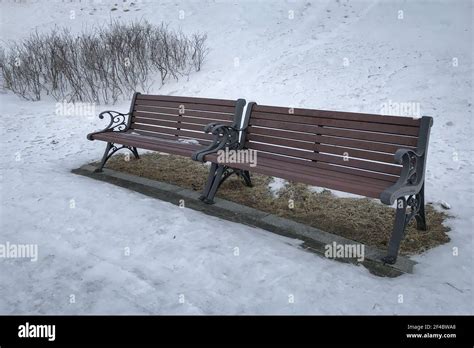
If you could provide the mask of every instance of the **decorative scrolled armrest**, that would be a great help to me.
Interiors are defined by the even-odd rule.
[[[204,129],[205,133],[219,134],[217,133],[221,130],[231,132],[238,132],[242,130],[244,130],[243,129],[232,126],[216,123],[211,123],[207,125],[206,125]]]
[[[217,123],[211,123],[206,125],[204,129],[205,133],[210,133],[214,135],[214,138],[211,144],[206,148],[197,152],[192,155],[192,159],[194,160],[203,162],[206,155],[228,148],[232,149],[239,146],[239,133],[240,129],[236,127]]]
[[[417,151],[410,149],[406,149],[402,148],[397,150],[394,155],[395,162],[402,165],[401,173],[399,178],[395,184],[383,191],[380,198],[383,203],[390,205],[397,199],[402,196],[407,195],[414,194],[418,192],[424,180],[424,153],[421,151]]]
[[[210,123],[205,126],[204,131],[206,133],[213,133],[214,128],[220,126],[225,126],[218,123]]]
[[[394,155],[395,162],[403,165],[406,160],[404,159],[409,159],[412,157],[421,158],[423,155],[423,153],[415,151],[410,149],[406,149],[402,148],[397,150]]]
[[[130,113],[121,113],[116,111],[108,110],[109,111],[104,111],[99,114],[99,119],[104,119],[104,116],[109,116],[110,120],[109,124],[103,129],[99,131],[91,133],[87,135],[87,139],[92,140],[92,136],[99,133],[110,132],[123,132],[127,130],[128,126],[128,117],[130,117]]]
[[[239,129],[233,126],[225,125],[223,124],[211,123],[205,126],[204,132],[208,133],[212,133],[214,136],[214,142],[221,144],[221,143],[225,143],[229,148],[238,143]]]

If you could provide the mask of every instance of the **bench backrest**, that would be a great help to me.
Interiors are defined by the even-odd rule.
[[[401,165],[394,162],[394,154],[399,148],[414,149],[424,144],[420,136],[420,126],[426,123],[425,117],[417,118],[331,111],[267,106],[255,104],[247,115],[248,128],[246,133],[245,148],[258,150],[258,158],[264,157],[276,159],[291,166],[292,163],[300,163],[340,172],[385,180],[391,182],[397,181],[401,171]]]
[[[132,101],[131,110],[132,117],[130,118],[129,129],[137,133],[149,136],[154,136],[171,140],[184,139],[193,139],[204,145],[209,144],[214,137],[210,134],[203,133],[204,128],[207,124],[217,122],[215,123],[230,125],[240,125],[243,109],[245,104],[245,100],[229,100],[219,99],[197,98],[175,96],[149,95],[136,93]]]

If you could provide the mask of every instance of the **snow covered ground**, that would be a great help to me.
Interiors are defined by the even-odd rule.
[[[364,268],[327,260],[297,248],[298,242],[265,231],[214,218],[114,186],[71,174],[70,170],[100,157],[105,144],[86,141],[85,134],[104,125],[94,117],[56,115],[55,101],[26,102],[9,93],[1,93],[0,226],[0,243],[39,244],[38,262],[7,258],[0,260],[0,313],[69,314],[129,313],[192,314],[314,313],[318,314],[473,314],[473,170],[472,162],[473,1],[209,1],[116,1],[80,1],[69,2],[51,1],[0,2],[2,40],[18,40],[34,30],[49,30],[56,24],[77,31],[116,17],[125,20],[145,18],[156,24],[164,20],[187,33],[206,32],[211,50],[201,72],[183,80],[152,89],[152,93],[225,98],[243,97],[264,104],[380,113],[386,103],[418,103],[422,114],[434,116],[429,156],[426,191],[428,201],[451,203],[451,242],[414,258],[418,263],[413,274],[391,279],[375,277]],[[127,100],[112,109],[128,110]],[[107,106],[98,106],[97,113]]]

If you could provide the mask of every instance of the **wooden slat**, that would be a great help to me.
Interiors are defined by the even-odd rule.
[[[257,163],[259,158],[264,158],[275,159],[282,163],[286,163],[299,165],[304,163],[305,166],[325,169],[331,171],[344,173],[356,176],[360,176],[370,178],[386,181],[392,183],[396,182],[398,180],[398,176],[388,174],[369,171],[357,168],[346,167],[338,166],[333,164],[321,162],[316,162],[300,158],[289,157],[285,157],[283,162],[282,159],[283,155],[275,155],[277,154],[259,152],[257,156]],[[293,168],[290,164],[287,168]]]
[[[202,104],[215,105],[235,107],[237,101],[233,100],[221,99],[201,98],[178,96],[154,95],[139,94],[137,97],[138,100],[146,100],[161,101],[170,102],[187,103]]]
[[[132,123],[135,124],[135,123],[140,124],[158,126],[168,127],[175,128],[193,130],[203,132],[204,130],[204,125],[184,123],[185,118],[180,118],[176,118],[176,120],[170,121],[166,120],[162,120],[142,118],[137,117],[133,119]],[[182,119],[184,122],[177,122]]]
[[[309,133],[296,132],[287,130],[275,129],[270,128],[256,127],[253,125],[249,125],[247,129],[247,137],[258,135],[269,136],[278,138],[282,138],[291,139],[297,141],[302,141],[313,142],[314,140],[315,134]]]
[[[158,114],[151,114],[139,112],[135,112],[132,116],[132,123],[137,119],[159,120],[174,122],[178,122],[178,117],[180,117],[176,115]],[[198,119],[202,122],[205,122],[201,120],[203,119]]]
[[[149,126],[138,124],[133,124],[130,129],[143,130],[154,133],[165,134],[169,134],[173,135],[178,136],[178,130],[175,128],[166,128]]]
[[[154,114],[180,115],[184,115],[192,117],[201,118],[219,119],[226,120],[233,120],[234,115],[229,113],[209,112],[205,111],[201,111],[191,110],[185,109],[183,114],[180,114],[178,109],[174,108],[168,108],[139,105],[134,108],[134,113],[139,112]]]
[[[195,139],[203,139],[208,140],[210,141],[214,139],[214,136],[211,134],[205,133],[201,131],[200,132],[196,132],[184,130],[179,130],[178,133],[179,136],[183,137],[187,137]]]
[[[135,102],[135,106],[140,106],[144,105],[162,107],[174,108],[177,110],[184,108],[184,110],[197,110],[218,112],[229,113],[233,113],[235,109],[234,107],[225,106],[217,105],[199,104],[191,103],[182,103],[161,101],[138,99]]]
[[[292,113],[290,113],[290,108],[286,107],[280,107],[261,105],[255,105],[251,111],[287,115],[292,115],[324,118],[333,119],[348,120],[366,122],[371,122],[387,124],[404,125],[418,127],[420,126],[421,122],[419,118],[415,119],[411,117],[394,116],[360,113],[346,112],[322,110],[309,109],[295,108],[291,109]]]
[[[304,133],[326,135],[362,140],[385,143],[412,146],[416,146],[417,142],[417,138],[413,137],[389,134],[361,131],[320,127],[309,125],[294,124],[288,123],[283,124],[280,122],[259,119],[252,120],[248,132],[251,133],[259,133],[261,128],[274,128],[277,130],[287,130]],[[300,137],[296,133],[295,138]],[[272,131],[272,129],[267,131],[267,133]]]
[[[398,149],[402,148],[415,149],[415,146],[410,146],[404,145],[404,146],[374,142],[370,142],[345,138],[342,138],[330,136],[323,136],[315,135],[315,142],[323,144],[335,145],[352,148],[373,151],[381,152],[386,153],[393,155]]]
[[[166,139],[148,136],[141,134],[140,135],[127,133],[126,134],[127,139],[134,139],[138,141],[141,141],[145,143],[161,144],[164,146],[169,146],[173,147],[186,148],[192,150],[196,150],[204,147],[204,145],[195,143],[191,143],[181,142],[182,138],[173,137],[172,139]]]
[[[139,136],[143,136],[154,137],[160,139],[176,141],[178,137],[176,135],[172,134],[163,134],[161,133],[159,134],[155,132],[148,132],[143,130],[139,130],[133,129],[127,132],[132,132],[137,135]]]
[[[193,137],[178,136],[174,135],[161,133],[151,132],[144,130],[132,130],[132,131],[141,135],[147,136],[150,137],[155,137],[159,139],[172,140],[177,141],[175,140],[182,139],[193,139],[197,140],[200,144],[207,146],[211,143],[211,140],[201,139],[197,139]]]
[[[330,127],[347,129],[368,131],[401,135],[414,136],[418,136],[419,131],[419,127],[406,126],[402,125],[395,125],[371,122],[352,121],[336,119],[330,119],[314,117],[308,117],[293,115],[272,114],[266,113],[252,112],[252,123],[255,124],[255,119],[271,120],[274,121],[279,122],[283,125],[277,128],[285,129],[285,124],[289,123],[294,124],[310,125]]]
[[[378,198],[380,197],[381,190],[375,186],[369,185],[362,185],[342,179],[325,176],[318,176],[299,173],[288,172],[280,168],[273,168],[263,167],[260,171],[262,174],[276,176],[288,180],[296,181],[301,183],[347,192],[362,195],[367,197]]]
[[[389,182],[393,184],[399,179],[399,175],[395,175],[383,173],[374,172],[357,168],[346,167],[337,165],[331,163],[319,162],[313,162],[317,167],[331,171],[344,173],[357,176],[361,176],[385,181]]]
[[[275,132],[269,132],[273,135],[277,134],[277,136],[267,136],[267,134],[260,135],[262,134],[247,133],[247,139],[250,140],[266,143],[280,144],[280,140],[291,140],[295,145],[307,142],[314,143],[314,142],[322,144],[335,145],[352,148],[387,153],[393,155],[401,146],[396,145],[371,142],[329,136],[311,135],[300,133],[298,135],[298,139],[294,139],[295,135],[294,133],[285,131],[279,131]],[[405,148],[414,149],[415,147],[402,146]],[[260,133],[264,133],[269,129],[260,129],[265,131]],[[304,136],[300,138],[300,134]]]
[[[348,156],[349,160],[356,158],[386,163],[393,164],[395,163],[393,155],[361,150],[357,149],[335,146],[330,146],[322,144],[315,144],[315,151],[322,153],[327,153],[342,156]]]
[[[315,150],[315,142],[313,141],[310,142],[306,141],[298,141],[293,139],[289,139],[263,136],[256,134],[247,134],[246,141],[247,139],[246,146],[251,147],[251,143],[258,142],[267,144],[284,146],[289,147],[313,151]]]
[[[292,148],[287,148],[264,144],[252,143],[250,148],[256,150],[293,157],[302,158],[331,163],[343,166],[351,167],[389,174],[395,175],[399,175],[401,171],[401,167],[400,166],[384,164],[385,163],[372,162],[356,159],[350,159],[345,161],[343,157],[299,150]],[[281,161],[285,161],[283,157]]]
[[[394,155],[382,153],[367,151],[351,148],[337,146],[333,146],[317,143],[301,142],[285,139],[271,138],[275,141],[268,141],[268,137],[259,137],[255,135],[247,138],[248,140],[245,145],[248,148],[252,148],[254,142],[259,142],[261,143],[275,145],[307,150],[323,153],[328,153],[343,156],[347,156],[351,158],[357,158],[382,162],[393,164],[394,162]]]
[[[217,123],[229,125],[233,122],[230,120],[225,120],[205,118],[191,117],[186,115],[182,116],[177,115],[159,114],[154,114],[139,112],[135,112],[132,117],[132,123],[135,118],[150,119],[160,120],[164,120],[176,122],[181,121],[183,122],[196,124],[205,125],[212,123]]]
[[[193,138],[211,140],[213,139],[213,135],[202,132],[195,132],[189,131],[170,128],[166,128],[160,127],[150,126],[139,124],[134,124],[132,129],[143,130],[153,133],[173,134],[177,136],[184,136]]]
[[[189,157],[193,153],[198,150],[203,148],[205,144],[194,144],[178,143],[160,141],[160,139],[153,140],[142,135],[138,136],[131,136],[127,133],[115,134],[111,133],[120,133],[118,132],[110,132],[106,133],[101,133],[97,139],[107,141],[111,141],[115,143],[145,149],[157,151]]]
[[[99,138],[110,140],[123,144],[128,141],[134,140],[139,143],[145,144],[146,143],[157,144],[161,144],[164,146],[179,147],[183,148],[196,149],[203,147],[203,145],[197,144],[188,143],[177,141],[181,138],[173,137],[168,139],[149,136],[142,134],[135,134],[127,132],[108,132],[106,133],[101,133],[101,136]]]
[[[384,177],[384,179],[369,177],[365,176],[355,175],[351,173],[346,173],[326,168],[316,167],[313,162],[301,162],[291,167],[291,171],[304,173],[310,175],[314,175],[315,173],[331,177],[335,177],[360,183],[362,185],[372,185],[376,186],[382,190],[392,185],[392,182],[386,181]],[[281,161],[277,159],[265,158],[260,158],[257,166],[265,166],[270,167],[277,168],[281,169]]]

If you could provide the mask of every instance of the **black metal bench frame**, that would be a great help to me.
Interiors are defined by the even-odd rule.
[[[253,186],[249,171],[218,164],[217,162],[212,162],[207,181],[204,189],[199,199],[207,204],[213,204],[214,202],[213,198],[219,188],[225,180],[234,174],[242,179],[245,185],[249,187]],[[243,124],[238,127],[231,127],[220,124],[216,124],[212,125],[213,128],[206,127],[205,131],[217,130],[224,131],[229,135],[228,139],[232,139],[222,146],[218,146],[213,150],[203,152],[193,155],[193,159],[197,161],[205,162],[205,156],[209,154],[215,153],[220,150],[228,149],[233,150],[239,150],[243,149],[245,141],[246,131],[252,108],[257,103],[251,102],[247,104],[245,115],[243,117]]]

